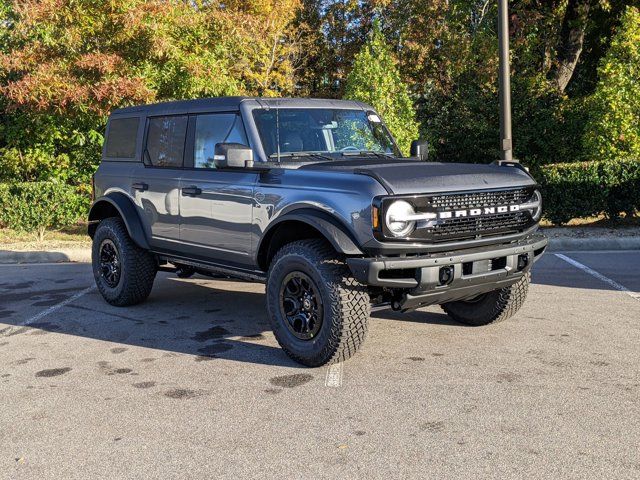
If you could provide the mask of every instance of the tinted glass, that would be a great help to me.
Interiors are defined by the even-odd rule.
[[[153,166],[162,167],[181,167],[183,163],[185,140],[188,121],[188,116],[168,116],[166,117],[160,117],[150,118],[147,136],[146,151],[145,157]]]
[[[278,154],[308,153],[339,154],[347,152],[355,153],[364,151],[398,155],[393,139],[376,114],[359,110],[308,108],[289,108],[275,109],[254,109],[254,117],[266,155],[273,158]]]
[[[247,143],[245,132],[240,116],[232,113],[222,113],[220,114],[198,115],[196,122],[196,127],[194,153],[194,167],[199,168],[215,168],[214,159],[214,152],[216,143],[240,143],[246,145]]]
[[[106,142],[106,157],[113,158],[135,158],[136,144],[139,122],[139,117],[121,118],[110,120],[108,136]]]

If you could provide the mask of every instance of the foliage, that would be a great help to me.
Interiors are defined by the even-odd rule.
[[[0,203],[3,207],[0,211],[0,225],[20,231],[37,232],[38,238],[42,240],[45,230],[51,228],[58,228],[70,225],[87,215],[89,203],[89,197],[78,193],[75,188],[58,182],[22,182],[18,183],[0,183]]]
[[[631,216],[640,208],[640,161],[633,159],[621,160],[581,162],[547,165],[541,168],[536,177],[542,185],[544,202],[543,209],[545,217],[556,224],[566,223],[573,218],[595,216],[604,212],[610,218],[616,219],[622,211]]]
[[[125,0],[121,2],[82,0],[76,1],[40,0],[16,2],[13,12],[5,17],[12,30],[0,60],[0,70],[5,83],[1,91],[10,103],[18,106],[25,105],[37,111],[51,111],[70,115],[88,112],[103,115],[117,106],[166,99],[253,93],[265,95],[293,90],[293,42],[286,28],[299,5],[297,1],[202,2]]]
[[[345,98],[362,101],[373,106],[384,119],[387,126],[395,138],[400,149],[404,154],[408,154],[410,143],[418,137],[418,125],[407,85],[403,83],[391,52],[385,41],[378,24],[375,24],[371,37],[356,56],[353,67],[346,81]]]
[[[290,25],[300,5],[298,0],[231,1],[222,3],[199,1],[126,0],[119,2],[87,0],[37,0],[0,3],[0,57],[0,179],[26,180],[54,178],[76,184],[85,184],[98,164],[107,112],[119,106],[163,100],[237,94],[276,95],[294,93],[295,77],[304,43]]]
[[[629,7],[622,18],[621,25],[612,40],[610,48],[601,63],[598,71],[599,79],[595,92],[590,102],[590,119],[586,130],[585,141],[586,151],[594,157],[612,159],[629,155],[640,159],[640,12],[637,8]]]
[[[129,104],[219,95],[235,95],[353,97],[372,103],[379,110],[406,154],[409,142],[420,134],[430,140],[433,158],[449,161],[490,162],[498,157],[497,34],[497,2],[481,0],[234,0],[224,1],[134,0],[0,0],[0,182],[45,181],[65,183],[85,193],[100,157],[107,112]],[[510,2],[510,26],[515,156],[546,178],[556,179],[552,163],[640,157],[640,17],[636,0],[519,0]],[[585,186],[584,175],[559,167],[559,171]],[[566,89],[557,83],[558,72],[571,68]],[[609,195],[609,214],[618,214]]]

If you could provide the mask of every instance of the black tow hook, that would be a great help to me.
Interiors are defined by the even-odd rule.
[[[454,276],[454,270],[453,266],[444,266],[439,269],[439,285],[446,285],[450,284],[453,280]]]

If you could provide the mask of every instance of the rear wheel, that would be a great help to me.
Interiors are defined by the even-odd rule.
[[[336,363],[351,357],[357,350],[366,336],[368,319],[370,314],[370,301],[366,288],[353,278],[349,269],[335,251],[324,240],[302,240],[285,245],[276,255],[270,265],[267,283],[267,300],[270,321],[276,338],[283,349],[291,358],[306,366],[315,367],[328,363]]]
[[[146,299],[151,291],[157,270],[157,264],[152,254],[136,245],[129,236],[126,227],[120,218],[113,217],[101,221],[94,234],[92,252],[92,264],[95,281],[98,289],[107,302],[116,306],[127,306],[137,304]]]
[[[514,315],[522,306],[527,296],[531,275],[530,273],[526,273],[519,281],[510,286],[480,295],[472,299],[446,303],[442,305],[443,310],[453,319],[461,323],[473,326],[481,326],[502,321],[507,319]]]

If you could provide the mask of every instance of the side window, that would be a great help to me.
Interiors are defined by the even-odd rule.
[[[196,121],[195,141],[194,150],[194,168],[215,168],[214,159],[214,152],[216,143],[239,143],[247,145],[247,140],[243,124],[240,115],[233,113],[198,115]]]
[[[105,155],[109,158],[135,158],[138,128],[140,121],[139,117],[133,117],[131,118],[121,118],[111,119],[109,122],[108,135],[106,141],[106,150]]]
[[[149,118],[145,155],[146,159],[152,165],[158,167],[182,167],[184,154],[186,133],[188,121],[188,116],[175,116],[155,117]]]

